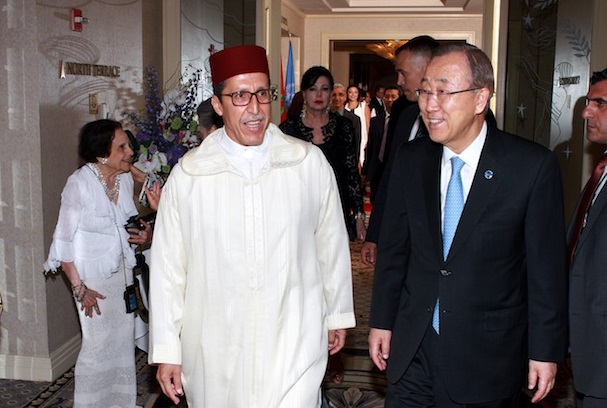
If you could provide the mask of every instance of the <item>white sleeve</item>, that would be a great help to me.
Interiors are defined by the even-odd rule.
[[[51,271],[56,272],[62,262],[73,262],[75,259],[75,254],[73,242],[74,237],[84,210],[84,204],[82,200],[82,192],[80,186],[79,179],[73,174],[68,180],[61,195],[61,205],[58,220],[49,252],[48,258],[44,265],[44,270],[47,272]]]
[[[149,298],[150,312],[150,347],[148,359],[151,364],[181,364],[182,360],[181,352],[182,348],[180,338],[183,320],[187,264],[180,221],[175,173],[179,173],[178,166],[173,169],[171,176],[163,188],[157,215],[151,250],[150,273],[150,294]]]

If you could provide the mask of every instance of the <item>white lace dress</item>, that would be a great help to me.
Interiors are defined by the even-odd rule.
[[[74,262],[82,279],[88,287],[104,295],[106,299],[99,300],[101,315],[94,314],[92,318],[86,317],[77,302],[77,306],[82,333],[82,343],[75,369],[75,384],[74,407],[134,408],[136,403],[135,353],[134,342],[134,314],[127,314],[123,295],[125,288],[125,275],[128,285],[132,280],[132,272],[124,273],[123,266],[126,262],[126,270],[131,271],[135,263],[133,250],[127,242],[128,234],[123,226],[128,217],[137,213],[133,200],[133,181],[129,174],[120,175],[121,181],[117,206],[110,202],[102,186],[89,166],[85,165],[70,176],[62,193],[61,208],[48,259],[44,266],[45,271],[56,271],[61,262]]]

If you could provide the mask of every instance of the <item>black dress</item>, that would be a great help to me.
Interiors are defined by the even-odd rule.
[[[330,110],[329,115],[329,122],[322,129],[324,137],[324,143],[317,145],[322,151],[335,172],[337,182],[344,213],[344,218],[351,240],[356,239],[356,223],[354,219],[354,214],[364,211],[363,206],[363,192],[357,164],[358,160],[355,152],[354,137],[354,129],[351,121]],[[313,129],[305,126],[299,116],[281,123],[279,127],[284,133],[309,142],[313,140]]]

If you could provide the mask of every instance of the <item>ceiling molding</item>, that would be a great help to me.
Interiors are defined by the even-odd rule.
[[[438,40],[464,40],[470,44],[476,45],[477,40],[475,31],[462,30],[438,31],[440,30],[418,31],[404,30],[397,32],[357,32],[353,33],[335,32],[321,32],[320,46],[320,65],[326,66],[330,66],[330,47],[331,41],[340,40],[368,40],[366,41],[385,40],[386,38],[399,39],[409,39],[421,35],[428,35]]]
[[[483,10],[483,0],[286,0],[308,16],[312,15],[327,14],[373,14],[382,13],[415,14],[419,13],[440,14],[482,14]]]
[[[449,8],[433,8],[431,9],[427,7],[406,7],[408,8],[400,7],[350,7],[348,8],[333,8],[329,11],[333,13],[408,13],[406,14],[413,13],[463,13],[464,9],[459,7]]]
[[[416,13],[408,13],[401,17],[420,19],[427,19],[432,20],[439,19],[444,20],[455,19],[459,20],[467,18],[482,18],[482,15],[476,14],[451,14],[429,13],[418,14]],[[386,18],[395,18],[395,13],[383,13],[379,14],[367,13],[353,13],[346,15],[342,14],[338,17],[346,17],[350,19],[364,19],[373,18],[377,19]],[[325,19],[335,19],[336,15],[334,14],[313,14],[306,17],[309,20],[316,19],[320,20]]]

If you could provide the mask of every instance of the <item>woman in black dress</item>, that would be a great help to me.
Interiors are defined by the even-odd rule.
[[[315,144],[321,149],[334,170],[336,177],[344,212],[344,217],[351,240],[364,240],[366,232],[364,221],[365,217],[363,206],[363,191],[358,169],[354,143],[354,128],[350,120],[329,109],[330,100],[334,82],[331,72],[322,66],[315,66],[308,69],[303,75],[300,88],[304,98],[304,104],[300,117],[288,119],[279,126],[284,133]]]

